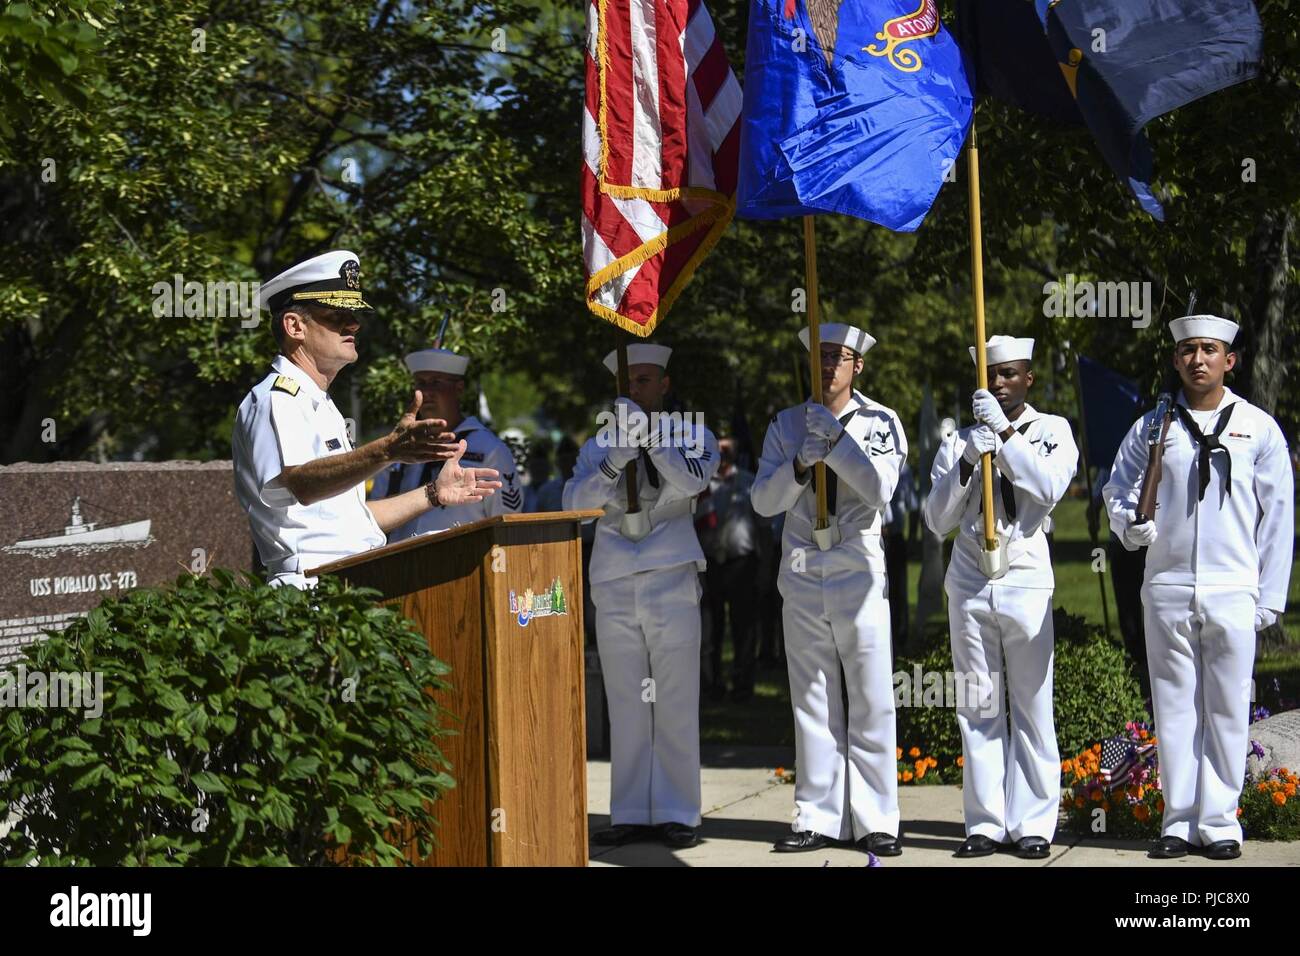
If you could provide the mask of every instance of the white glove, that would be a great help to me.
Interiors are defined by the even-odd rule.
[[[996,456],[1002,444],[1001,440],[987,425],[979,425],[971,431],[961,457],[972,466],[977,465],[982,455],[987,452]]]
[[[617,424],[617,444],[627,448],[638,449],[648,444],[649,432],[649,417],[634,401],[620,396],[615,402],[614,410]]]
[[[829,455],[831,448],[831,442],[827,438],[817,435],[809,434],[805,439],[797,456],[797,460],[805,468],[810,468],[816,463],[822,461]]]
[[[1010,422],[1001,408],[996,398],[987,389],[978,389],[973,393],[972,402],[972,410],[976,421],[988,425],[996,434],[1000,434],[1010,427]]]
[[[805,423],[808,434],[822,437],[832,442],[836,441],[845,428],[825,406],[817,403],[811,403],[805,406]]]
[[[1255,614],[1255,631],[1261,631],[1270,627],[1277,622],[1279,615],[1277,611],[1262,607],[1257,607]]]
[[[607,450],[606,461],[616,470],[622,470],[626,465],[637,457],[639,449],[635,447],[627,447],[620,445],[614,445]]]
[[[614,443],[607,450],[606,460],[617,470],[621,469],[638,456],[640,448],[647,442],[649,431],[648,417],[636,403],[624,397],[618,397],[614,404],[615,421],[612,438]]]
[[[1130,524],[1124,531],[1124,542],[1135,547],[1150,547],[1157,540],[1157,532],[1154,520],[1149,520],[1141,524]]]

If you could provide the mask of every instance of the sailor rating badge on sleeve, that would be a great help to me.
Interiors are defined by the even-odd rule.
[[[877,431],[871,437],[869,441],[869,454],[872,456],[878,456],[890,454],[894,452],[894,446],[892,436],[889,431]]]
[[[296,396],[300,389],[300,384],[288,376],[278,375],[273,382],[272,389],[284,392],[292,396]]]

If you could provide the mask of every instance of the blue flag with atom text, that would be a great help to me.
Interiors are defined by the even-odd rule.
[[[737,215],[749,218],[777,218],[824,212],[849,215],[875,222],[897,231],[915,231],[928,212],[966,137],[974,103],[960,48],[941,24],[934,0],[752,0],[747,47]]]

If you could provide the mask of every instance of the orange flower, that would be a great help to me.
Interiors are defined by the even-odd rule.
[[[1150,809],[1144,804],[1136,804],[1133,809],[1133,814],[1136,819],[1141,822],[1146,822],[1150,816]]]
[[[1236,811],[1236,815],[1238,818],[1241,817],[1242,813],[1242,808],[1238,807]]]
[[[1262,782],[1257,785],[1257,792],[1266,792],[1268,788],[1266,784]]]
[[[777,767],[774,772],[775,775],[779,777],[784,775],[784,769],[781,767]]]
[[[960,767],[964,767],[964,757],[959,755],[956,759],[956,766]]]
[[[920,748],[914,746],[908,751],[908,755],[913,758],[919,757],[921,754]]]
[[[1092,798],[1094,802],[1098,803],[1102,803],[1105,798],[1104,792],[1099,789],[1092,792]]]
[[[910,771],[904,771],[902,775],[903,782],[910,782],[913,778],[913,773]]]
[[[1156,808],[1158,813],[1163,814],[1165,810],[1165,801],[1161,798],[1157,800]]]
[[[896,747],[896,759],[902,759],[903,751],[901,747]]]
[[[1100,743],[1096,743],[1091,747],[1092,752],[1096,754],[1100,754],[1102,748]]]
[[[937,758],[931,756],[927,758],[930,768],[937,768],[938,764]]]
[[[902,777],[903,777],[901,770],[900,772],[897,772],[897,777],[898,781],[902,781]]]
[[[1278,806],[1284,806],[1287,800],[1287,796],[1281,792],[1273,792],[1272,799],[1273,803]]]
[[[916,772],[916,779],[919,780],[923,778],[927,771],[928,765],[923,762],[917,762],[920,764]]]
[[[1296,784],[1288,782],[1284,788],[1284,792],[1287,797],[1291,797],[1295,796],[1296,790]]]
[[[1082,808],[1085,806],[1086,802],[1082,796],[1076,796],[1074,800],[1074,804],[1076,808]]]

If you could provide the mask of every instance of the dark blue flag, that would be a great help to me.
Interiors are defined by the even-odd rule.
[[[1151,148],[1142,130],[1150,121],[1181,106],[1257,75],[1262,44],[1262,28],[1252,0],[1033,0],[1052,57],[1106,161],[1152,217],[1163,220],[1165,211],[1149,186],[1154,174]],[[1026,109],[1060,115],[1031,104],[1042,103],[1044,91],[1059,90],[1059,81],[1035,49],[1027,53],[1023,32],[1025,0],[958,0],[963,38],[974,37],[981,47],[974,59],[984,67],[987,83],[980,81],[993,95]]]
[[[1262,45],[1262,26],[1252,0],[1045,0],[1035,0],[1052,48],[1105,158],[1123,182],[1127,181],[1143,207],[1160,220],[1164,210],[1149,188],[1153,170],[1151,151],[1142,129],[1152,120],[1190,102],[1257,75]]]
[[[737,215],[750,218],[776,218],[831,211],[866,219],[903,232],[919,227],[964,141],[974,105],[959,47],[942,26],[933,0],[752,0],[747,48]]]
[[[1046,39],[1043,23],[1033,3],[1022,0],[958,0],[954,34],[966,53],[973,85],[980,96],[988,95],[1021,109],[1066,124],[1083,126],[1084,121],[1072,92]]]
[[[1135,382],[1083,355],[1078,355],[1079,380],[1085,423],[1084,439],[1087,444],[1087,459],[1090,465],[1108,473],[1119,447],[1131,426],[1141,413],[1141,394]]]

